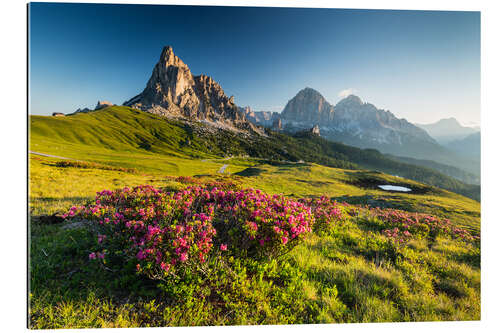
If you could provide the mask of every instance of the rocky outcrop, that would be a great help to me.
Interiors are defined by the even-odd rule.
[[[243,127],[249,127],[244,115],[235,104],[233,97],[227,97],[220,85],[210,77],[205,75],[193,76],[188,66],[178,57],[174,53],[172,47],[167,46],[162,51],[159,61],[155,66],[151,76],[143,92],[124,103],[124,105],[168,117],[223,123],[230,126]]]
[[[98,101],[96,106],[94,110],[98,110],[106,107],[113,106],[114,104],[108,101]]]
[[[320,136],[320,129],[318,125],[315,125],[314,127],[310,129],[310,133],[314,135]]]
[[[58,112],[54,112],[53,111],[52,116],[59,117],[65,116],[65,114],[63,113]]]
[[[88,108],[82,108],[84,109],[79,108],[72,114],[81,113],[86,113],[92,111]]]
[[[283,127],[282,128],[282,123],[281,118],[277,118],[273,121],[272,128],[275,131],[281,131]]]

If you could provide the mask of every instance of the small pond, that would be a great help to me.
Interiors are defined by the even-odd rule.
[[[383,190],[390,191],[410,192],[411,190],[412,189],[405,187],[401,186],[387,185],[379,185],[377,186]]]

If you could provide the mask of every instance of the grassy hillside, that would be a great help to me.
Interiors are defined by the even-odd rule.
[[[476,185],[469,185],[430,169],[400,162],[389,159],[375,150],[355,148],[338,143],[331,142],[319,137],[304,133],[291,136],[268,131],[266,137],[244,135],[228,131],[219,130],[196,123],[189,124],[165,119],[158,116],[124,107],[111,107],[97,111],[64,117],[31,116],[31,150],[77,159],[82,156],[91,161],[110,161],[110,154],[114,163],[149,171],[159,171],[164,170],[163,166],[149,163],[151,156],[168,156],[169,160],[176,157],[186,159],[201,159],[218,158],[226,156],[244,156],[271,160],[312,162],[326,166],[347,169],[366,168],[400,176],[443,188],[479,200],[480,196],[480,187]],[[241,159],[241,166],[246,164],[245,159]]]

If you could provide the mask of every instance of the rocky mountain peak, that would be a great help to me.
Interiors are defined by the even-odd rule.
[[[175,55],[172,47],[170,46],[165,46],[162,51],[161,54],[159,63],[166,67],[170,66],[183,67],[187,67],[187,66],[180,58]]]
[[[314,89],[309,87],[305,87],[305,88],[299,91],[296,96],[307,96],[316,98],[320,98],[324,99],[324,97],[318,91]]]
[[[164,116],[176,118],[183,118],[221,123],[227,126],[246,125],[241,127],[248,128],[245,116],[234,103],[233,97],[227,97],[221,86],[209,76],[203,75],[193,76],[188,66],[175,54],[171,46],[167,46],[162,49],[159,61],[155,66],[144,91],[123,104],[125,105]]]
[[[347,106],[359,106],[363,105],[361,98],[355,95],[352,94],[344,98],[337,103],[336,107]]]
[[[333,118],[334,109],[319,92],[311,88],[307,87],[297,93],[296,96],[289,100],[282,113],[281,112],[281,117],[288,122],[301,122],[312,126],[319,123],[329,123]]]

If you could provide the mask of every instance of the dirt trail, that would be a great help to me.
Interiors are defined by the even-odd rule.
[[[70,158],[64,157],[53,155],[46,154],[32,151],[29,151],[30,154],[38,155],[48,157],[63,159],[70,160]]]
[[[224,173],[225,170],[228,166],[228,164],[224,164],[218,171],[218,173]]]

